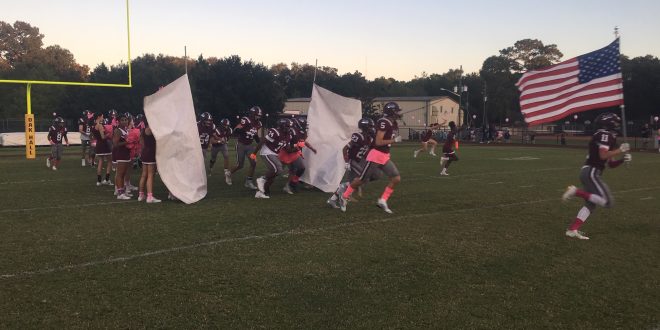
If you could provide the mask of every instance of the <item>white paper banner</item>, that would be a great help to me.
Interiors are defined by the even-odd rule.
[[[157,143],[156,158],[158,170],[160,177],[171,193],[186,204],[197,202],[207,195],[207,179],[203,157],[197,129],[196,118],[191,91],[187,75],[185,75],[153,94],[144,98],[144,112]]]
[[[301,180],[318,188],[325,192],[334,192],[340,183],[345,171],[342,149],[349,141],[352,134],[358,130],[357,124],[361,117],[361,101],[341,96],[314,84],[307,118],[309,126],[307,139],[312,146],[316,148],[319,153],[315,154],[305,147],[303,152],[306,170]]]

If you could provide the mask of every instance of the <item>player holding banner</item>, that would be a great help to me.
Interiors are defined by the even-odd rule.
[[[617,149],[616,144],[616,136],[622,120],[616,114],[610,113],[605,113],[598,116],[594,121],[596,125],[601,128],[593,135],[589,145],[589,152],[585,164],[582,168],[580,174],[580,180],[584,189],[579,189],[572,185],[568,187],[562,198],[565,201],[576,195],[585,200],[585,204],[579,212],[576,218],[566,231],[565,235],[569,237],[584,240],[590,239],[578,230],[584,223],[597,206],[608,208],[612,206],[613,200],[611,193],[607,185],[602,181],[601,177],[606,164],[611,168],[615,168],[625,162],[630,162],[632,158],[631,154],[626,154],[630,149],[629,143],[622,143]],[[623,158],[618,160],[613,160],[613,158],[621,154],[625,154]]]

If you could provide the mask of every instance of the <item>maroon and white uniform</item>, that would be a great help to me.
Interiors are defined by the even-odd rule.
[[[142,131],[143,143],[141,155],[141,159],[142,163],[147,164],[155,164],[156,162],[155,156],[156,152],[156,141],[154,136],[145,134],[143,129]]]
[[[237,139],[239,143],[246,145],[250,145],[254,141],[254,137],[258,134],[259,129],[261,129],[262,125],[261,120],[254,120],[247,117],[242,117],[240,121],[242,128],[238,134]]]
[[[454,131],[450,131],[449,133],[448,131],[447,137],[442,150],[445,157],[453,158],[457,158],[457,157],[453,148],[456,140],[455,139],[455,133]]]
[[[216,127],[214,124],[208,126],[202,121],[198,122],[197,121],[197,126],[199,134],[200,143],[202,148],[202,150],[207,150],[209,145],[211,136],[215,133]]]
[[[212,144],[215,145],[226,144],[230,138],[233,132],[232,128],[230,127],[221,126],[217,126],[212,135],[214,139],[219,142],[216,142]]]
[[[272,154],[277,155],[282,148],[289,144],[290,140],[290,136],[284,132],[280,132],[280,130],[275,128],[270,128],[265,137],[263,148],[261,150],[260,155],[270,155]]]
[[[130,151],[126,144],[117,146],[113,146],[112,152],[112,156],[113,162],[130,162]],[[114,131],[119,133],[120,137],[119,142],[126,142],[128,138],[128,133],[129,133],[128,129],[124,129],[117,127]]]
[[[589,144],[589,152],[585,164],[586,165],[593,167],[601,171],[603,171],[605,167],[607,160],[601,160],[599,154],[599,149],[605,149],[608,151],[616,149],[617,146],[616,141],[616,136],[612,133],[608,131],[604,130],[598,130],[592,137]]]
[[[67,133],[67,129],[64,127],[55,126],[51,126],[49,129],[48,136],[48,140],[54,143],[55,144],[62,144],[63,139],[66,137]]]
[[[108,142],[112,138],[106,135],[106,139],[102,139],[101,132],[98,131],[95,126],[91,128],[91,132],[93,139],[97,141],[95,148],[95,151],[96,155],[101,156],[106,156],[111,154],[112,152],[110,148],[110,144]]]
[[[382,140],[392,140],[397,135],[398,131],[398,125],[396,121],[388,118],[383,117],[378,120],[376,124],[376,130],[385,132]],[[376,146],[373,148],[384,153],[390,153],[391,144],[380,146]]]
[[[423,132],[422,131],[421,137],[421,141],[424,142],[428,142],[433,136],[433,131],[430,129],[428,129]]]
[[[365,159],[366,155],[370,149],[373,143],[373,138],[360,132],[361,133],[352,133],[351,140],[348,145],[348,159],[354,161],[358,163]]]
[[[93,123],[90,123],[90,120],[86,118],[79,118],[78,123],[78,124],[82,129],[81,136],[81,140],[90,140],[91,130]]]

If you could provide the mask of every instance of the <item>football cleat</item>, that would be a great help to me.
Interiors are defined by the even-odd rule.
[[[97,180],[96,185],[97,186],[101,186],[102,184],[102,182],[98,182]]]
[[[442,176],[449,176],[449,175],[445,169],[443,169],[440,174]]]
[[[170,193],[168,193],[168,199],[174,201],[178,201],[178,198],[172,194]]]
[[[569,186],[568,186],[566,190],[562,196],[562,200],[565,201],[566,201],[575,196],[577,189],[575,186],[571,185]]]
[[[389,214],[391,214],[394,212],[388,207],[387,202],[387,201],[381,198],[379,198],[377,202],[377,206],[381,208],[384,211]]]
[[[225,170],[225,181],[227,185],[232,185],[231,171],[227,170]]]
[[[46,166],[50,168],[51,166],[50,158],[47,158],[46,161]]]
[[[419,154],[420,150],[415,150],[414,153],[414,158],[417,158],[418,154]]]
[[[257,185],[256,187],[252,181],[246,181],[244,186],[247,188],[255,190],[258,190]],[[257,180],[258,182],[258,179]]]
[[[85,159],[83,159],[81,160],[82,166],[82,167],[86,166],[86,164]]]
[[[583,235],[585,234],[577,230],[567,230],[565,233],[565,235],[572,238],[576,238],[582,240],[589,240],[589,237]]]
[[[343,197],[343,194],[340,194],[338,199],[338,203],[339,207],[342,211],[342,212],[346,212],[347,206],[348,201]]]
[[[52,170],[56,171],[57,169],[57,167],[53,165],[52,168]]]
[[[260,177],[256,179],[257,185],[257,189],[261,192],[263,193],[265,188],[265,182],[266,182],[265,178],[261,177]],[[250,180],[249,182],[251,185],[254,186]],[[251,188],[254,189],[256,188]]]
[[[146,199],[146,203],[159,203],[162,201],[158,199],[153,197],[149,197]]]
[[[336,209],[340,208],[338,204],[337,203],[338,199],[335,199],[329,198],[326,202],[329,206],[335,209]]]
[[[283,191],[289,194],[294,194],[294,193],[289,184],[288,183],[284,185]]]
[[[105,184],[110,186],[114,186],[114,183],[109,180],[107,180],[106,179]]]
[[[255,198],[264,199],[266,199],[271,198],[263,192],[261,191],[257,191],[255,195]]]
[[[435,157],[436,156],[438,155],[433,151],[432,151],[428,153],[430,154],[430,155]]]

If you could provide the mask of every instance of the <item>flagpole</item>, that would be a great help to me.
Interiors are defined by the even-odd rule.
[[[625,102],[623,102],[620,106],[621,113],[621,117],[623,124],[622,130],[624,142],[627,142],[627,123],[625,113]],[[614,34],[616,39],[619,39],[619,53],[621,53],[621,42],[620,37],[619,30],[618,26],[614,26]],[[621,90],[623,90],[623,79],[621,85]],[[622,101],[623,99],[623,94],[622,96]]]

